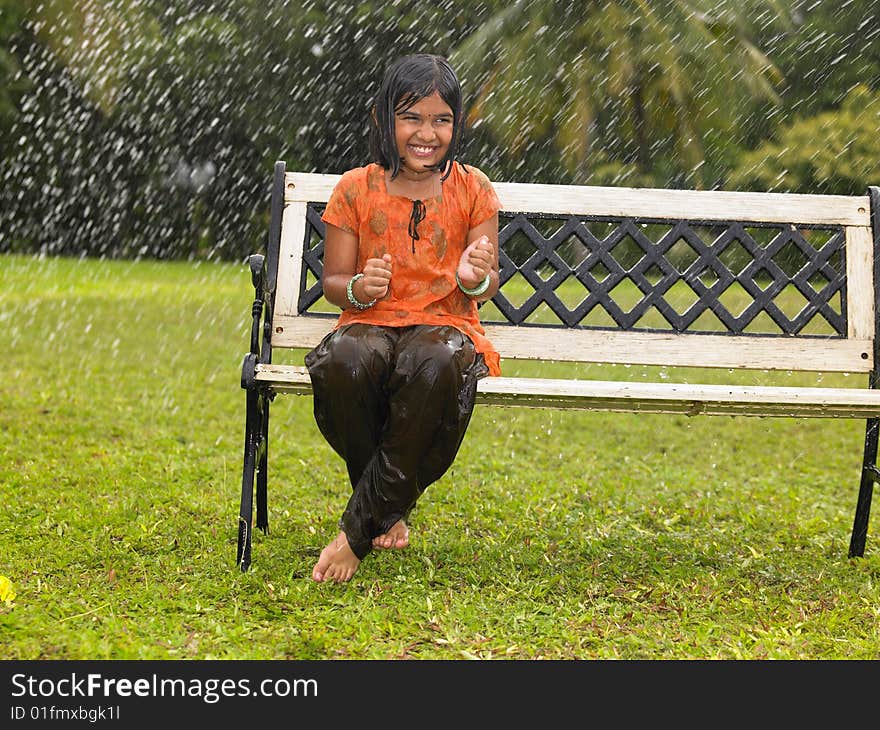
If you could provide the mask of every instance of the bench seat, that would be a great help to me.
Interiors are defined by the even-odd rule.
[[[880,391],[852,388],[793,387],[607,381],[512,377],[485,377],[478,382],[477,402],[488,405],[628,412],[632,411],[690,415],[716,415],[774,417],[823,417],[870,418],[880,417]],[[256,365],[256,381],[280,393],[307,395],[311,393],[311,384],[307,369],[301,366],[272,364]]]

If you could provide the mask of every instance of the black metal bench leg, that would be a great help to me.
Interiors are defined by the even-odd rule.
[[[242,484],[238,531],[237,562],[243,572],[247,571],[251,562],[254,487],[255,471],[260,434],[259,392],[253,390],[247,390],[247,397],[245,437],[243,461]]]
[[[261,436],[258,447],[259,458],[256,476],[256,526],[264,531],[264,535],[269,533],[267,501],[267,476],[269,416],[270,398],[263,395],[260,399],[261,425]]]
[[[864,553],[874,484],[878,477],[876,462],[878,447],[878,431],[880,431],[880,419],[868,419],[867,423],[861,480],[850,545],[849,552],[849,557],[862,557]]]

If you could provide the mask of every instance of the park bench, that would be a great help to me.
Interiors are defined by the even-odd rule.
[[[866,419],[866,437],[848,557],[863,556],[874,481],[880,481],[876,462],[880,408],[877,337],[880,270],[880,188],[870,187],[864,196],[848,196],[554,185],[495,182],[502,205],[499,241],[501,290],[481,308],[481,320],[504,362],[508,359],[712,369],[721,383],[674,383],[660,376],[658,382],[501,376],[479,380],[477,404],[697,415]],[[278,393],[311,394],[310,380],[305,366],[272,363],[273,350],[312,347],[333,327],[339,312],[322,298],[321,279],[324,226],[319,217],[339,175],[289,172],[282,161],[275,166],[266,252],[248,258],[255,293],[249,353],[244,358],[241,381],[247,397],[244,457],[237,562],[243,572],[251,563],[254,501],[257,527],[268,533],[267,466],[270,404]],[[734,375],[743,371],[859,374],[856,387],[821,387],[817,385],[740,384]]]

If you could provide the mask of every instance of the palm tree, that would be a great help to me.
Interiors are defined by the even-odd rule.
[[[782,80],[774,64],[746,37],[743,11],[722,0],[580,0],[516,0],[458,46],[451,57],[471,91],[470,123],[482,121],[513,158],[523,156],[531,145],[551,143],[564,170],[574,182],[621,180],[649,181],[671,170],[689,174],[688,183],[700,188],[713,181],[703,165],[707,145],[725,146],[742,121],[746,105],[758,100],[779,102],[773,86]],[[760,2],[769,20],[787,17],[780,2]]]

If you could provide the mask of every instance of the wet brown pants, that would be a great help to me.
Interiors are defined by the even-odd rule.
[[[408,515],[423,491],[450,468],[466,431],[474,406],[477,380],[489,371],[470,339],[451,326],[415,326],[399,328],[354,324],[330,333],[304,358],[313,384],[315,422],[332,448],[345,460],[353,491],[342,517],[341,526],[355,555],[361,559],[370,551],[372,538],[385,532]]]

